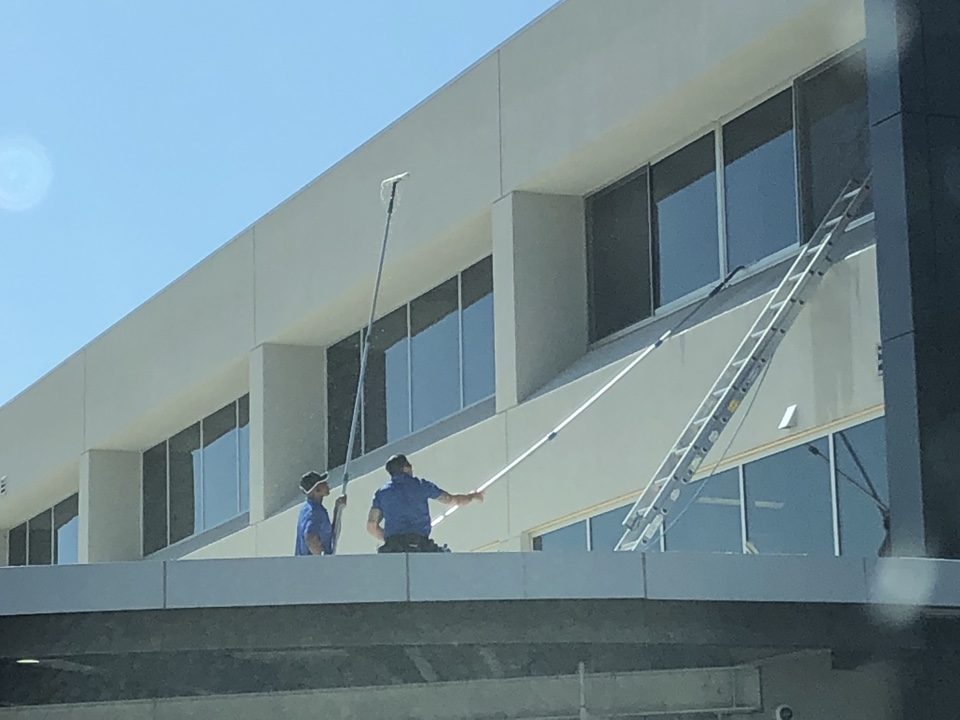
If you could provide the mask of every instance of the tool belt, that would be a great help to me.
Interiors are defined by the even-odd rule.
[[[432,539],[414,534],[399,534],[387,538],[382,546],[378,549],[378,553],[431,553],[445,552],[446,550],[435,543]]]

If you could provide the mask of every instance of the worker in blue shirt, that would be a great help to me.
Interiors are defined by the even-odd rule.
[[[369,533],[384,544],[378,549],[378,553],[444,552],[430,537],[431,523],[428,501],[432,499],[446,505],[466,505],[474,501],[482,502],[484,498],[482,491],[460,495],[450,494],[431,482],[414,476],[412,465],[403,454],[392,456],[385,465],[391,479],[376,492],[368,515],[367,528]]]
[[[311,471],[303,475],[300,482],[301,491],[307,496],[298,518],[295,556],[332,555],[332,524],[327,510],[323,504],[323,499],[331,493],[327,482],[328,474]],[[337,505],[346,504],[346,496],[337,499]]]

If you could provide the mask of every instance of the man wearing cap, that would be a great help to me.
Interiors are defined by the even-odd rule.
[[[300,482],[301,491],[307,496],[298,518],[295,555],[300,556],[332,554],[332,524],[327,510],[322,501],[331,492],[327,481],[328,473],[319,473],[312,471],[303,475]],[[337,499],[337,505],[346,504],[346,496]]]
[[[427,501],[432,499],[446,505],[466,505],[474,501],[483,502],[483,492],[478,492],[462,495],[454,495],[446,492],[430,481],[414,477],[411,462],[402,454],[391,457],[386,464],[386,469],[392,478],[376,492],[368,517],[367,528],[370,534],[384,543],[377,551],[381,553],[438,552],[444,551],[430,538],[431,520]]]

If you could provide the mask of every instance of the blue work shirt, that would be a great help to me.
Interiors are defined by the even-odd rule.
[[[332,554],[332,525],[327,509],[323,506],[322,502],[311,499],[307,499],[301,509],[298,519],[295,556],[306,556],[312,554],[307,544],[306,539],[307,534],[316,535],[319,539],[325,554]]]
[[[428,506],[428,500],[438,498],[444,491],[432,482],[402,473],[394,476],[376,492],[371,506],[381,512],[384,522],[384,539],[397,535],[414,534],[423,537],[429,537],[431,529],[431,519]]]

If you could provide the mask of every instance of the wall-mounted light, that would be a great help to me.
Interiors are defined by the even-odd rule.
[[[787,408],[779,424],[778,429],[781,430],[786,430],[795,427],[797,423],[797,417],[796,419],[798,405],[794,404]]]
[[[36,665],[41,663],[38,659],[25,658],[23,659],[18,659],[16,662],[21,665]]]

